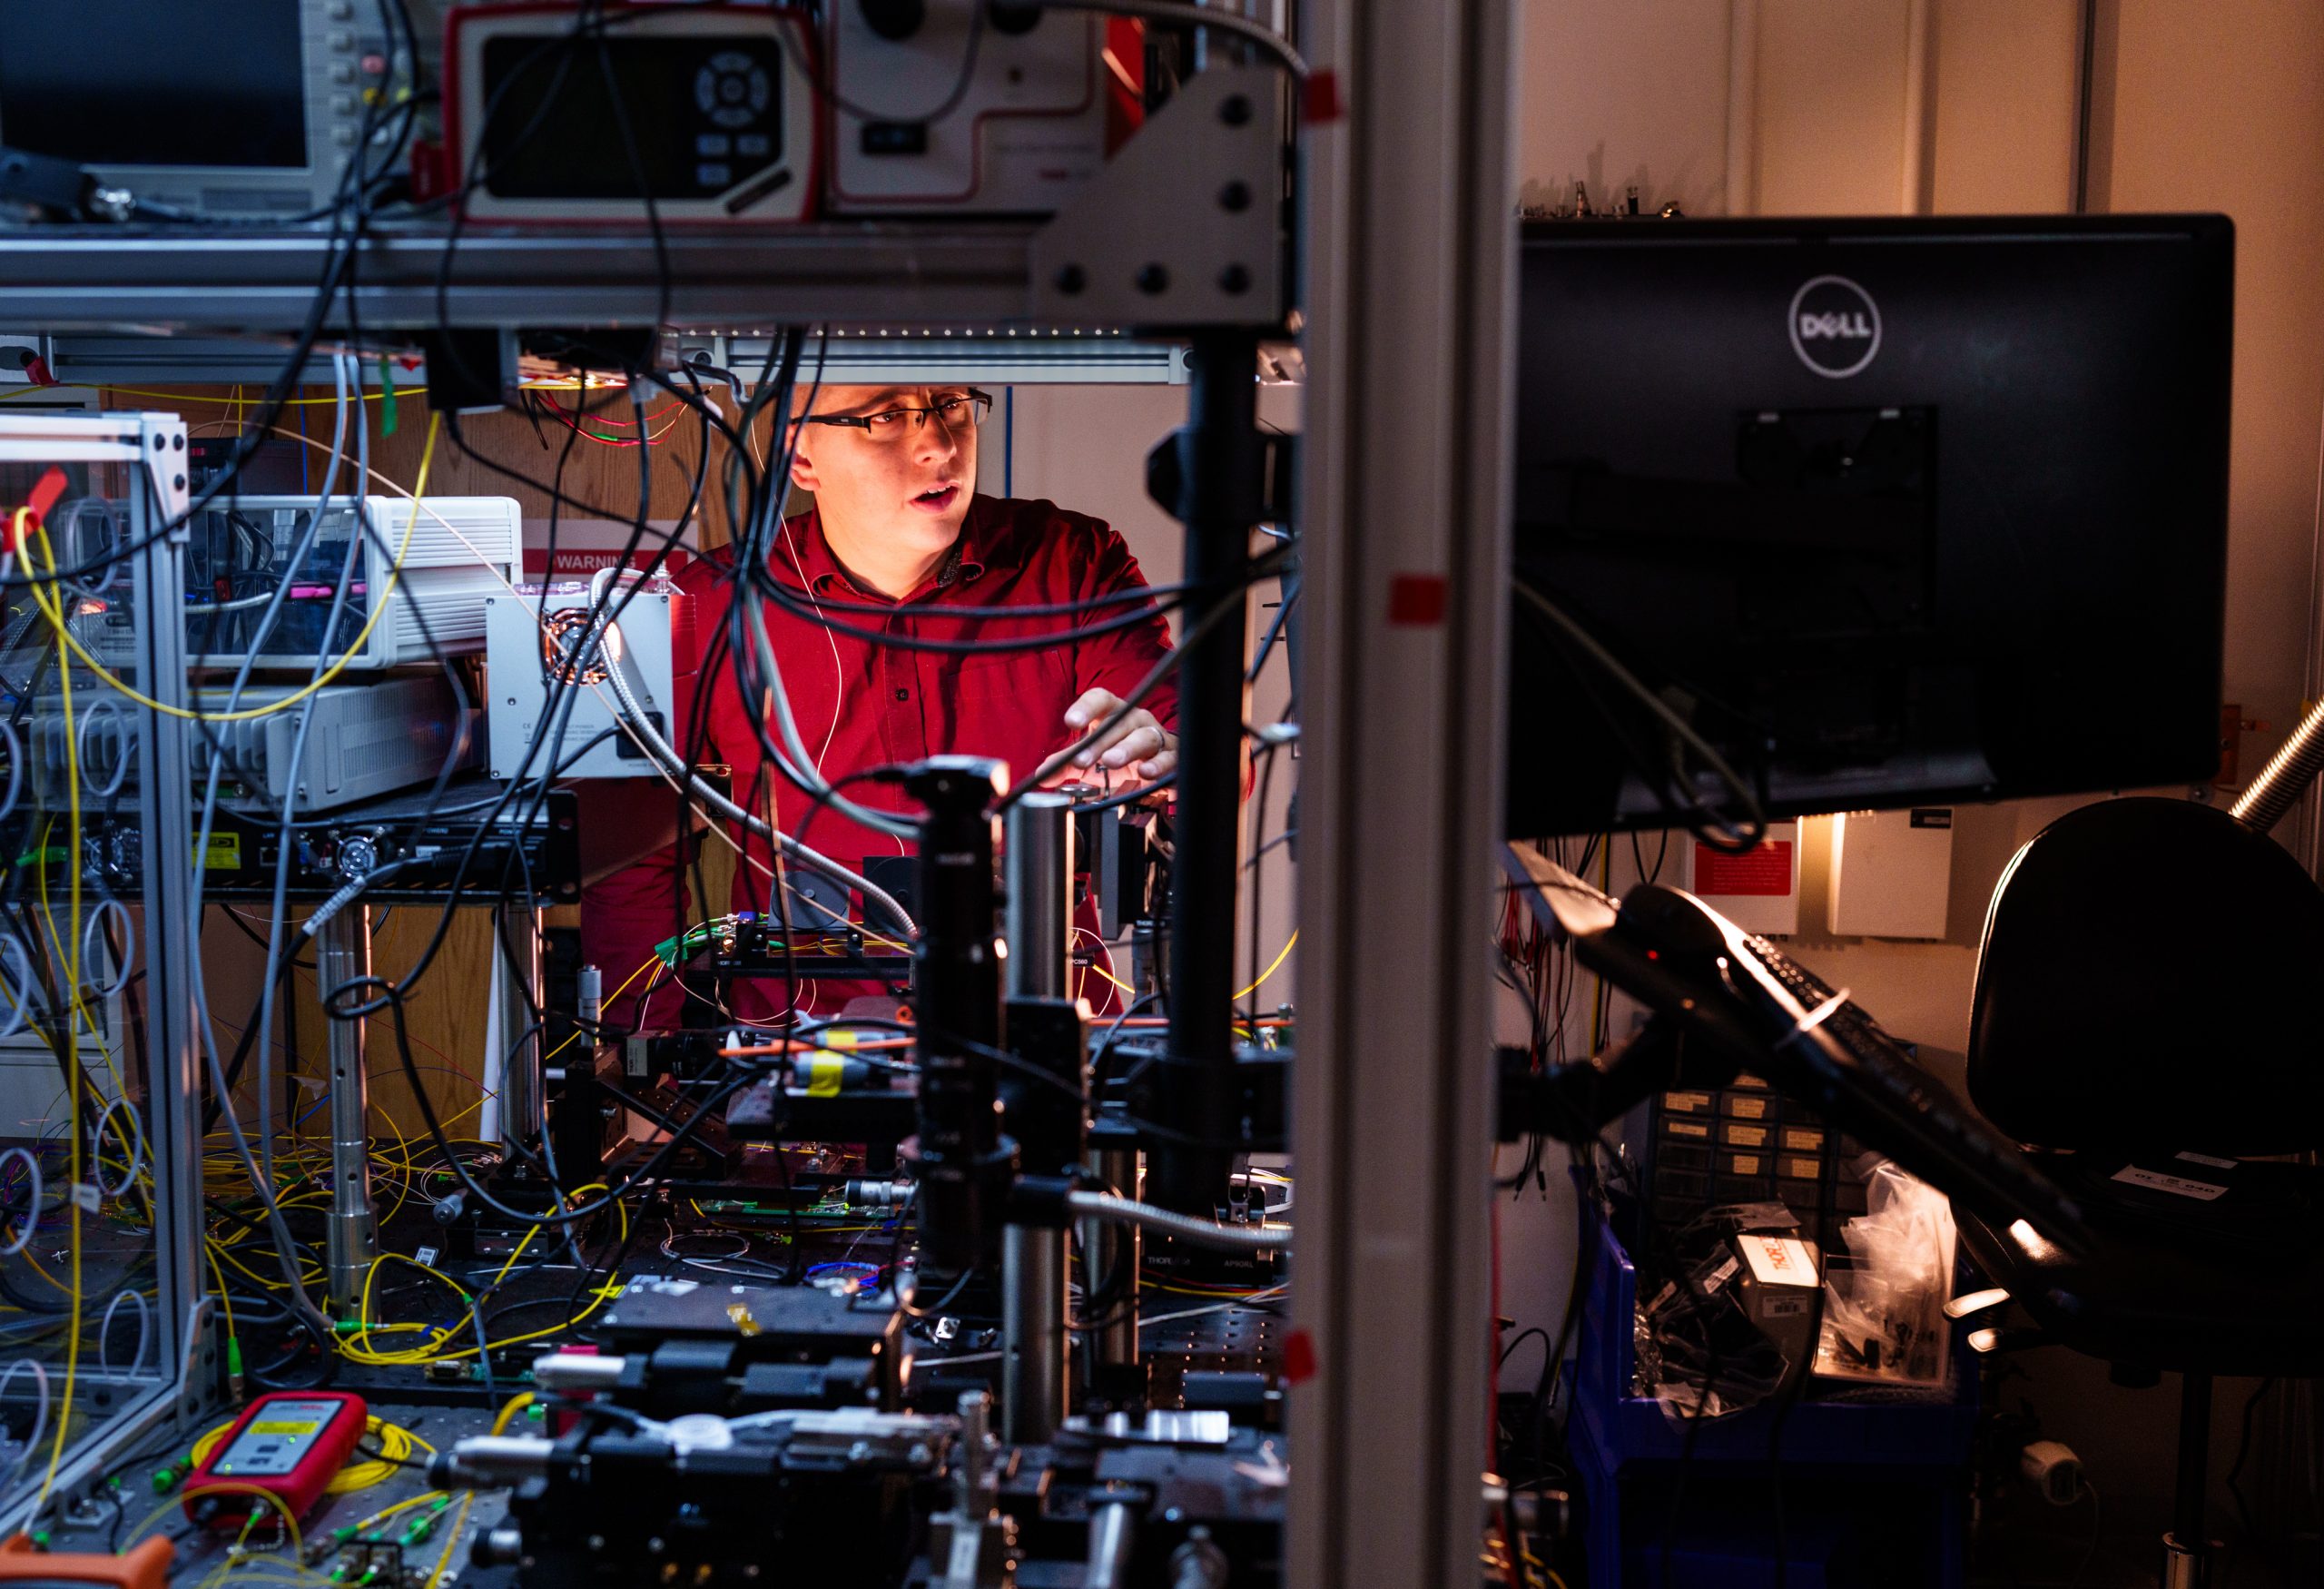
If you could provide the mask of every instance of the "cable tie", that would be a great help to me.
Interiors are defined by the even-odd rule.
[[[1850,1000],[1850,991],[1844,988],[1832,995],[1799,1019],[1787,1033],[1771,1046],[1777,1049],[1786,1047],[1814,1031]]]

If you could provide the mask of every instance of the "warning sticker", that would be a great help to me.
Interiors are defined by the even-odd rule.
[[[240,834],[235,833],[213,833],[209,837],[206,852],[201,853],[200,864],[206,870],[238,870],[241,864]]]
[[[2111,1179],[2200,1200],[2213,1200],[2223,1195],[2230,1189],[2221,1185],[2142,1169],[2131,1164],[2115,1172]]]
[[[1741,854],[1731,854],[1698,843],[1695,854],[1695,893],[1700,895],[1784,897],[1791,894],[1794,873],[1791,840],[1770,840]]]

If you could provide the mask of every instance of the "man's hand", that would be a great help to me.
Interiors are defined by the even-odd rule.
[[[1132,782],[1156,782],[1170,775],[1177,766],[1177,740],[1150,712],[1139,707],[1124,715],[1101,738],[1078,751],[1073,760],[1055,775],[1051,782],[1078,782],[1098,773],[1116,774]],[[1100,687],[1087,691],[1065,712],[1063,721],[1078,738],[1121,709],[1123,699]]]

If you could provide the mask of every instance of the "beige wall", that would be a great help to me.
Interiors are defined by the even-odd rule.
[[[1728,74],[1725,43],[1729,0],[1630,0],[1621,5],[1532,2],[1523,6],[1519,138],[1520,202],[1531,205],[1570,207],[1577,180],[1585,183],[1594,203],[1611,203],[1630,183],[1640,186],[1642,206],[1652,211],[1675,201],[1689,214],[1717,214],[1727,211],[1724,134]]]
[[[1933,11],[1933,210],[1942,213],[2053,212],[2072,208],[2080,5],[2073,0],[1939,0]]]
[[[1758,212],[1772,214],[1893,212],[1896,210],[1905,147],[1907,6],[1899,0],[1773,0],[1758,6],[1757,162]]]
[[[1574,173],[1617,182],[1640,172],[1646,199],[1678,196],[1692,213],[1722,212],[1729,186],[1765,213],[1896,213],[1914,205],[1945,213],[2059,212],[2072,206],[2082,6],[2073,0],[1641,0],[1621,6],[1528,0],[1520,126],[1521,203],[1568,203]],[[2239,230],[2226,696],[2270,726],[2241,745],[2247,777],[2292,725],[2309,686],[2309,631],[2317,603],[2319,440],[2324,423],[2324,6],[2314,0],[2101,0],[2095,45],[2090,207],[2115,211],[2218,210]],[[1807,866],[1798,956],[1909,1038],[1951,1050],[1965,1046],[1978,922],[2007,855],[2069,802],[1966,809],[1958,817],[1947,939],[1924,945],[1837,938],[1824,929],[1821,863]],[[2175,1397],[2109,1390],[2102,1368],[2053,1351],[2024,1359],[2043,1416],[2092,1460],[2115,1520],[2142,1525],[2168,1489]],[[1554,1197],[1504,1219],[1506,1250],[1531,1257],[1503,1281],[1524,1321],[1556,1323],[1571,1238],[1571,1204]],[[2215,1450],[2232,1451],[2240,1391],[2223,1386]]]
[[[2226,679],[2229,697],[2271,725],[2260,747],[2246,741],[2246,766],[2290,729],[2307,688],[2307,634],[2314,601],[2319,420],[2324,403],[2324,9],[2312,0],[2124,0],[2112,37],[2112,146],[2094,200],[2115,211],[2203,208],[2227,212],[2237,222],[2237,308]]]
[[[1907,142],[1920,141],[1931,169],[1930,196],[1939,212],[2062,211],[2070,202],[2079,10],[2071,0],[1634,0],[1620,7],[1531,0],[1526,15],[1520,143],[1521,203],[1569,204],[1577,177],[1603,202],[1635,181],[1647,208],[1675,199],[1690,213],[1875,213],[1900,209]],[[1914,120],[1907,77],[1917,62],[1924,68],[1925,108]],[[1731,160],[1740,179],[1731,194],[1726,180]]]

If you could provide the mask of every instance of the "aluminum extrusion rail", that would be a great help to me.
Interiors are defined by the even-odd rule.
[[[692,231],[665,227],[671,327],[736,333],[804,321],[925,329],[1036,324],[1030,226],[849,224]],[[293,332],[309,314],[331,243],[327,226],[215,229],[54,225],[0,230],[0,324],[71,331]],[[632,229],[468,226],[453,241],[441,228],[375,227],[355,263],[357,317],[365,331],[409,331],[440,327],[648,325],[657,321],[662,268],[652,235]],[[454,254],[448,286],[439,304],[437,281],[448,247]],[[344,296],[326,321],[326,331],[345,331]]]

